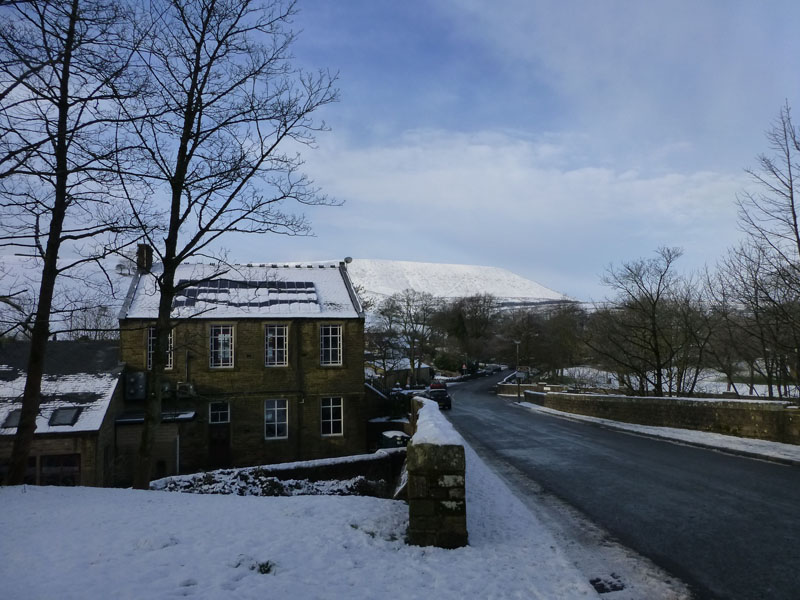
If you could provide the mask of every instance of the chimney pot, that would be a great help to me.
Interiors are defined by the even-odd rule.
[[[153,261],[153,250],[151,246],[147,244],[139,244],[137,248],[137,255],[136,259],[137,269],[140,272],[149,272],[151,269]]]

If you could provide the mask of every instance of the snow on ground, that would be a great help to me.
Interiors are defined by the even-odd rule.
[[[769,398],[769,387],[765,384],[755,384],[751,387],[745,383],[737,383],[735,387],[728,384],[725,373],[712,369],[705,369],[700,373],[694,392],[719,395],[735,391],[746,397],[778,400],[779,389],[773,385],[774,398]],[[615,374],[586,365],[564,369],[564,374],[583,386],[608,388],[613,390],[619,388],[619,383]],[[800,386],[791,386],[783,390],[783,396],[792,400],[800,396]]]
[[[404,502],[364,497],[317,496],[269,497],[204,495],[112,489],[51,487],[0,487],[0,578],[5,599],[186,598],[318,598],[322,599],[429,598],[461,600],[467,598],[573,599],[598,597],[585,578],[570,564],[553,536],[466,445],[469,546],[454,550],[409,546],[403,542],[409,512]]]
[[[679,396],[666,396],[662,397],[650,396],[636,396],[620,393],[618,394],[628,400],[664,400],[678,402],[705,403],[728,404],[749,404],[772,405],[779,407],[786,407],[796,405],[795,401],[772,399],[764,397],[753,397],[753,396],[738,398],[715,397]],[[589,398],[608,398],[610,394],[586,393],[580,395]],[[555,395],[572,393],[570,392],[552,392],[547,393]],[[508,397],[509,393],[504,395]]]
[[[595,417],[563,412],[526,402],[519,402],[521,406],[537,411],[578,420],[596,423],[613,428],[686,443],[694,445],[719,449],[750,456],[800,464],[800,446],[750,438],[743,438],[715,433],[692,430],[632,424]]]

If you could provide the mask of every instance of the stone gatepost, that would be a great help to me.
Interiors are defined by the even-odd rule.
[[[428,443],[412,444],[408,446],[407,455],[409,519],[408,536],[409,543],[422,546],[435,546],[443,548],[457,548],[467,545],[468,539],[466,520],[465,479],[465,457],[463,445],[441,445]]]

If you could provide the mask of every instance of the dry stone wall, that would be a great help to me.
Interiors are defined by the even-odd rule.
[[[660,397],[638,397],[582,394],[533,392],[527,391],[524,400],[555,410],[637,424],[698,430],[794,444],[800,444],[800,409],[790,403],[722,400],[704,400],[688,398]]]

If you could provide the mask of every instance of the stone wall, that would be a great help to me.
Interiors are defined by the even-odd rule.
[[[556,384],[538,383],[532,383],[528,384],[523,384],[519,386],[520,395],[523,396],[527,391],[546,392],[563,392],[568,390],[570,386]],[[505,384],[498,384],[496,394],[504,396],[516,396],[518,392],[518,387],[516,384],[509,383]]]
[[[33,468],[33,477],[29,482],[37,485],[42,483],[40,479],[43,458],[73,455],[79,456],[79,480],[71,481],[67,485],[101,486],[105,483],[97,479],[98,464],[97,439],[96,431],[78,435],[69,435],[45,434],[35,435],[29,455],[29,468]],[[4,436],[0,441],[0,463],[5,463],[10,459],[13,446],[13,436]]]
[[[157,429],[152,451],[153,475],[157,478],[180,472],[193,472],[184,468],[181,453],[181,432],[186,429],[189,423],[161,423]],[[136,461],[141,439],[142,424],[121,424],[116,427],[115,468],[115,478],[114,485],[124,487],[132,486]]]
[[[429,399],[421,409],[415,410],[415,422],[417,432],[408,447],[407,455],[409,519],[408,536],[409,543],[422,546],[432,545],[444,548],[455,548],[467,545],[468,535],[466,523],[465,468],[465,454],[463,444],[453,443],[452,427],[439,412],[438,405]],[[444,435],[437,435],[439,430],[444,431]],[[426,435],[418,435],[423,429]]]
[[[637,424],[691,429],[800,445],[800,410],[786,402],[717,400],[665,397],[638,397],[582,394],[529,392],[525,393],[525,400],[555,410]]]
[[[259,470],[269,476],[281,480],[306,480],[314,482],[319,481],[346,480],[361,476],[371,480],[384,480],[387,484],[387,489],[394,491],[406,456],[406,448],[380,449],[373,454],[368,454],[302,462],[262,466]]]
[[[368,485],[358,488],[361,494],[384,498],[392,498],[397,490],[406,457],[406,448],[381,449],[375,453],[344,457],[273,465],[265,465],[243,469],[234,479],[251,482],[257,479],[273,478],[282,481],[296,480],[313,482],[326,481],[345,481],[363,477]],[[230,471],[224,469],[219,471],[203,472],[175,477],[171,476],[151,482],[151,489],[163,489],[209,493],[229,493],[218,491],[209,491],[207,486],[222,482]]]
[[[498,384],[497,389],[497,394],[505,396],[517,396],[518,390],[522,397],[528,391],[538,391],[539,389],[538,385],[534,384],[522,384],[518,386],[515,384],[508,383],[506,384]]]

